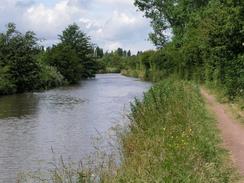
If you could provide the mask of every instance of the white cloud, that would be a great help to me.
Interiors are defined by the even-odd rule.
[[[96,0],[97,3],[101,3],[112,4],[124,4],[128,5],[129,3],[129,5],[133,4],[134,0]]]
[[[50,44],[57,41],[57,36],[66,26],[75,22],[89,35],[91,36],[92,40],[100,46],[110,50],[118,47],[122,47],[136,51],[148,48],[152,48],[152,46],[149,42],[145,41],[150,30],[149,23],[142,15],[141,13],[136,11],[136,9],[133,5],[133,0],[61,0],[57,1],[51,0],[1,0],[0,9],[0,30],[2,31],[6,22],[15,22],[21,31],[32,30],[37,33],[38,37],[47,39],[46,44]]]
[[[32,29],[33,31],[38,33],[39,35],[44,36],[48,39],[53,38],[62,30],[69,24],[70,24],[77,21],[78,19],[74,17],[79,17],[85,13],[85,10],[82,9],[69,2],[71,1],[66,0],[62,0],[56,4],[52,7],[49,7],[43,4],[36,4],[32,6],[27,9],[23,16],[24,21],[25,19],[26,26]]]
[[[109,50],[114,50],[120,47],[122,47],[122,45],[118,42],[110,42],[112,43],[107,43],[107,45],[105,45],[108,49]]]

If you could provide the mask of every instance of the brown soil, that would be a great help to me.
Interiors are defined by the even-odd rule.
[[[201,89],[201,93],[204,98],[205,98],[208,105],[211,111],[213,111],[215,115],[218,122],[218,124],[223,140],[225,148],[230,151],[233,162],[240,172],[241,176],[244,176],[244,126],[242,125],[231,116],[226,110],[225,106],[216,101],[215,97],[209,94],[205,89]]]

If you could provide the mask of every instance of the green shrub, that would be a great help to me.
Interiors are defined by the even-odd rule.
[[[65,83],[64,78],[57,70],[55,67],[49,66],[44,64],[41,66],[40,81],[40,88],[45,89],[51,88],[63,85]]]

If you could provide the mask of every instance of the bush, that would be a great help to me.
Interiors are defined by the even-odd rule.
[[[227,89],[227,95],[228,95],[230,99],[232,99],[237,96],[244,96],[244,55],[242,55],[232,61],[230,66],[228,69],[227,79],[226,83]]]
[[[55,67],[49,66],[44,64],[44,65],[41,66],[40,81],[40,88],[45,89],[47,89],[63,85],[65,83],[64,78],[57,70]]]

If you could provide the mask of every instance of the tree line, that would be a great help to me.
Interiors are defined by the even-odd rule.
[[[125,50],[121,48],[117,48],[116,50],[112,51],[103,53],[103,49],[97,47],[96,52],[100,54],[97,54],[97,55],[99,66],[99,72],[102,73],[119,73],[124,69],[125,65],[125,60],[130,57],[132,56],[132,54],[130,50]]]
[[[57,44],[45,49],[40,43],[34,32],[29,31],[24,34],[16,30],[15,24],[9,23],[6,31],[0,34],[0,94],[9,94],[51,88],[66,84],[73,84],[78,82],[83,78],[88,78],[95,77],[98,68],[98,64],[94,55],[94,46],[91,42],[89,37],[85,33],[81,31],[78,25],[74,24],[68,26],[59,37],[60,43]]]
[[[127,74],[134,75],[139,75],[147,79],[158,80],[173,74],[185,79],[200,82],[221,90],[231,99],[233,99],[238,96],[244,96],[244,1],[240,0],[173,0],[135,0],[135,4],[151,21],[153,32],[149,35],[151,40],[157,47],[157,51],[147,51],[133,58],[128,58],[124,65]]]

